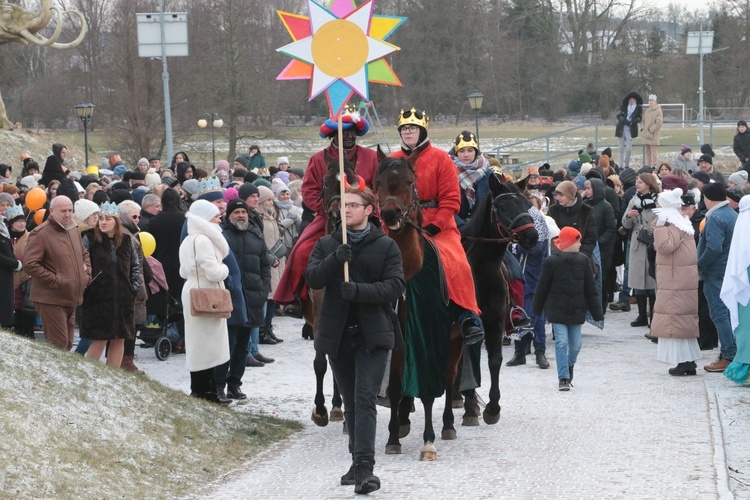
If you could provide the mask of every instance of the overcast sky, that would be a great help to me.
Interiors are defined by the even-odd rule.
[[[648,0],[643,3],[646,5],[653,5],[661,9],[665,9],[670,3],[674,3],[686,8],[688,11],[692,12],[696,10],[704,10],[713,2],[710,0]]]

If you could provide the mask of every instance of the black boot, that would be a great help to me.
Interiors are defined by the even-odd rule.
[[[526,363],[526,358],[524,354],[523,353],[515,352],[514,355],[511,360],[509,360],[506,364],[506,366],[512,366],[525,365]]]
[[[638,316],[635,321],[631,322],[629,326],[634,327],[648,326],[647,307],[647,297],[643,295],[637,295]]]
[[[340,483],[342,485],[355,485],[356,483],[355,470],[355,466],[353,462],[347,472],[347,473],[341,476]]]
[[[355,466],[355,485],[354,492],[358,494],[366,494],[378,490],[381,486],[379,478],[373,474],[373,463],[369,461],[359,461]]]
[[[696,375],[696,364],[693,360],[689,362],[680,363],[675,367],[668,370],[669,374],[675,376],[692,375]]]
[[[649,326],[650,328],[653,319],[656,296],[654,295],[649,295],[648,297],[649,309]]]
[[[259,344],[271,345],[275,345],[277,342],[275,341],[269,336],[267,327],[264,326],[259,328]]]
[[[274,331],[273,329],[273,325],[268,325],[266,328],[267,334],[270,339],[277,343],[280,343],[284,340],[276,336]]]
[[[537,354],[536,352],[536,364],[538,365],[540,369],[547,369],[551,366],[550,365],[545,355],[546,354],[542,352],[538,352]]]
[[[477,315],[468,311],[459,316],[459,322],[464,342],[468,345],[476,344],[484,340],[485,334],[481,320]]]

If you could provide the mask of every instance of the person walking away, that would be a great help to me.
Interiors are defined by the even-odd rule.
[[[617,115],[617,122],[615,135],[618,139],[619,161],[620,168],[629,167],[632,148],[632,140],[638,137],[638,129],[639,125],[642,120],[642,112],[643,98],[635,91],[629,93],[624,97]]]
[[[643,126],[641,130],[641,135],[645,148],[646,156],[645,161],[645,165],[652,167],[658,166],[658,147],[660,144],[660,133],[663,123],[663,114],[660,106],[657,101],[657,96],[650,93],[648,103],[650,104],[643,114]]]
[[[703,288],[708,304],[710,316],[716,327],[719,339],[720,354],[714,362],[703,367],[707,372],[723,372],[733,359],[736,353],[736,346],[731,324],[729,310],[719,296],[724,278],[737,215],[729,206],[724,185],[715,181],[705,186],[702,191],[704,201],[708,209],[704,228],[700,235],[697,252],[699,277],[705,282]]]
[[[696,374],[696,361],[702,358],[698,341],[699,331],[697,289],[698,285],[697,252],[693,236],[694,230],[690,220],[681,212],[683,191],[680,187],[660,193],[657,207],[653,211],[657,217],[654,232],[654,247],[656,251],[656,265],[657,297],[650,335],[658,339],[657,360],[677,366],[668,370],[669,374],[675,376]]]
[[[315,338],[315,350],[327,354],[343,398],[352,464],[348,472],[341,477],[341,485],[354,485],[355,493],[365,494],[380,489],[380,479],[374,475],[376,426],[377,420],[376,399],[386,369],[388,353],[395,345],[395,327],[387,310],[404,292],[404,278],[400,251],[394,241],[384,235],[377,220],[369,221],[375,207],[375,198],[370,190],[349,189],[344,196],[344,203],[348,244],[342,245],[342,230],[340,226],[330,235],[320,238],[314,246],[305,273],[307,284],[314,289],[325,288],[320,319],[320,329]],[[343,281],[343,268],[345,262],[349,263],[350,281]]]
[[[560,391],[569,391],[572,386],[575,365],[581,349],[581,330],[588,310],[595,321],[603,321],[604,317],[592,270],[588,258],[579,252],[582,238],[581,233],[571,225],[561,228],[560,234],[554,242],[560,252],[552,254],[544,261],[531,308],[535,315],[545,314],[548,321],[552,323],[555,340],[555,351]]]
[[[729,310],[731,324],[736,340],[736,355],[723,374],[727,377],[737,383],[747,385],[750,380],[750,254],[747,250],[750,239],[750,196],[744,196],[740,201],[739,207],[740,211],[735,225],[724,278],[720,295],[722,300]]]
[[[737,133],[734,137],[733,142],[733,150],[740,162],[740,166],[737,170],[743,170],[750,173],[750,133],[746,120],[740,120],[737,125]]]

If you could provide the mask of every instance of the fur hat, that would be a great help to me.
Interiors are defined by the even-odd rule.
[[[220,214],[219,208],[214,204],[206,200],[200,199],[192,203],[189,210],[189,213],[206,221],[210,221],[215,217]]]
[[[259,196],[259,203],[262,204],[266,201],[274,198],[274,195],[271,189],[265,186],[261,185],[262,186],[258,186]]]
[[[683,195],[683,191],[680,187],[673,189],[668,189],[661,192],[658,197],[658,205],[663,208],[672,208],[679,209],[682,205],[682,201],[681,196]]]
[[[558,192],[571,198],[571,199],[575,199],[577,194],[578,189],[574,183],[570,181],[562,181],[554,190]]]
[[[74,207],[74,213],[83,223],[87,218],[93,214],[100,212],[100,208],[97,204],[92,201],[85,199],[80,199],[75,202]]]
[[[748,173],[744,170],[740,170],[730,175],[727,181],[736,185],[743,185],[748,183]]]
[[[708,184],[703,187],[702,192],[704,198],[713,201],[725,201],[727,196],[726,189],[722,183],[718,182],[714,182]]]
[[[578,230],[571,226],[564,226],[561,230],[557,239],[553,240],[558,249],[563,250],[569,247],[582,238],[581,234]]]

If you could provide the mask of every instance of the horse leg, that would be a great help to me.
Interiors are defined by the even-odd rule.
[[[420,451],[420,460],[425,461],[433,461],[437,459],[437,451],[434,445],[435,435],[432,420],[432,411],[435,397],[431,398],[421,398],[425,415],[425,426],[423,436],[424,445]]]
[[[387,392],[390,403],[390,417],[388,427],[389,436],[386,445],[386,454],[401,454],[400,434],[401,428],[399,414],[401,409],[402,389],[401,385],[402,383],[401,376],[394,373],[393,368],[391,370]],[[393,360],[391,366],[393,367]]]
[[[490,380],[489,401],[483,413],[484,422],[490,425],[497,423],[500,417],[500,405],[499,372],[501,368],[503,359],[501,342],[504,335],[503,327],[502,323],[503,319],[485,324],[485,329],[486,335],[485,339],[488,353],[488,362],[490,374]],[[500,318],[504,318],[503,314]]]
[[[441,439],[446,440],[453,440],[457,437],[454,425],[453,404],[454,396],[454,385],[457,379],[458,367],[462,357],[463,347],[463,340],[457,326],[454,326],[451,331],[450,348],[446,373],[445,385],[446,389],[444,410],[443,413],[443,426],[441,434]],[[460,394],[457,390],[455,394]]]
[[[472,390],[463,391],[464,401],[464,414],[462,418],[462,426],[479,426],[479,408],[477,394],[473,388]]]
[[[461,380],[459,376],[456,376],[453,385],[453,396],[451,404],[454,409],[460,408],[464,407],[464,401],[462,395],[460,391],[460,382]],[[457,369],[457,373],[461,373],[463,368],[463,356],[460,361]]]
[[[333,386],[332,409],[330,413],[330,419],[332,422],[343,421],[344,417],[342,409],[342,399],[337,381],[334,376]]]
[[[313,364],[316,378],[316,392],[314,401],[315,405],[311,417],[312,421],[317,425],[322,427],[327,426],[329,419],[328,413],[325,404],[325,397],[323,391],[323,383],[327,368],[327,362],[325,354],[316,351],[316,353]]]

